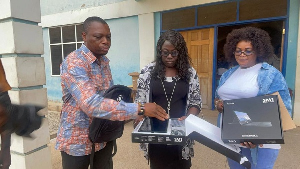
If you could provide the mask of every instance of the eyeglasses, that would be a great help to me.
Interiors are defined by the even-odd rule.
[[[247,50],[246,51],[242,51],[238,50],[239,51],[234,51],[233,54],[237,56],[240,56],[243,52],[244,55],[249,56],[253,54],[255,52]]]
[[[174,50],[170,52],[166,50],[162,50],[161,53],[162,56],[167,57],[170,53],[172,57],[177,57],[179,53],[177,50]]]

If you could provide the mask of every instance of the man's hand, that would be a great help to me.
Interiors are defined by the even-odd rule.
[[[169,119],[169,116],[164,109],[160,106],[154,103],[145,103],[144,106],[144,114],[145,116],[154,117],[162,121],[166,121],[164,120]]]

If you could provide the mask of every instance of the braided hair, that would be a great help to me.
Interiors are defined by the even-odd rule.
[[[162,47],[165,42],[165,41],[169,41],[175,48],[179,53],[178,58],[175,64],[175,68],[176,68],[178,72],[178,76],[182,79],[187,82],[189,82],[191,74],[192,73],[188,70],[191,66],[191,60],[188,54],[188,50],[186,44],[186,43],[183,37],[179,32],[172,30],[167,30],[167,31],[161,34],[157,43],[156,50],[156,55],[155,59],[156,63],[154,68],[151,73],[152,77],[157,78],[157,77],[162,78],[166,77],[165,76],[165,66],[163,62],[162,61],[161,51]]]

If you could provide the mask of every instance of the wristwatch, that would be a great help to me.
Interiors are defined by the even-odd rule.
[[[140,106],[140,112],[139,110],[138,115],[144,115],[144,112],[145,108],[144,103],[138,103]]]

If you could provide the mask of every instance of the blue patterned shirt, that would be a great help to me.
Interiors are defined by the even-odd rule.
[[[90,154],[92,145],[88,137],[89,130],[88,130],[93,118],[102,118],[112,120],[118,120],[122,121],[125,120],[137,118],[138,105],[135,103],[118,102],[111,99],[106,99],[102,97],[105,91],[113,85],[113,82],[108,57],[102,56],[99,61],[86,46],[82,45],[80,48],[69,54],[61,64],[61,83],[63,95],[63,104],[61,114],[60,125],[57,136],[56,149],[66,152],[68,154],[75,156],[82,156]],[[102,149],[107,143],[102,143],[100,144],[95,144],[96,151]]]

